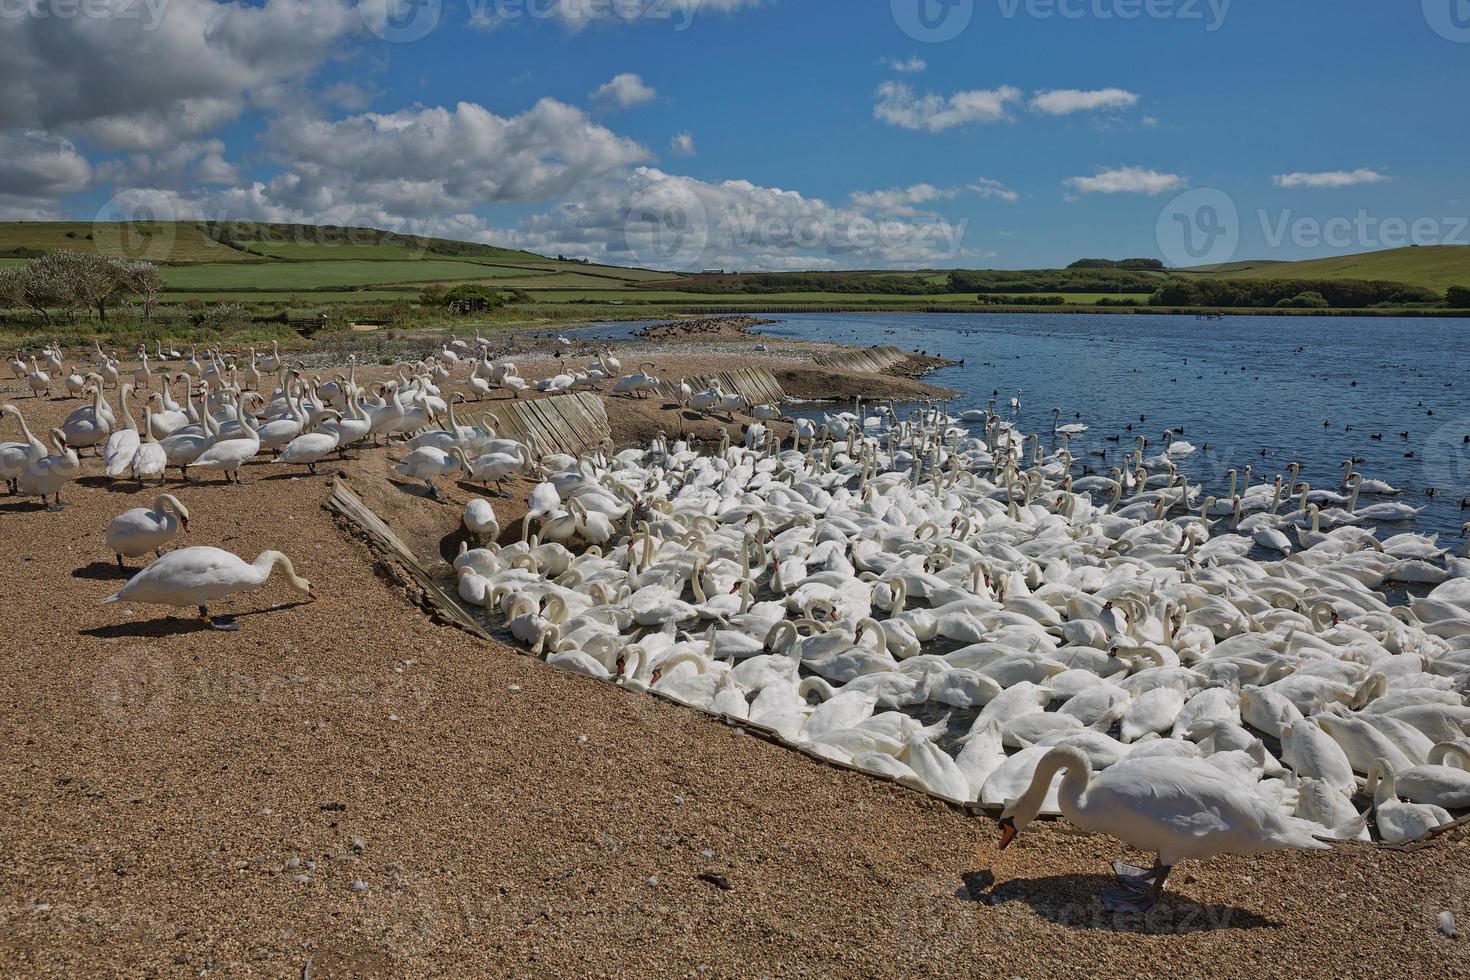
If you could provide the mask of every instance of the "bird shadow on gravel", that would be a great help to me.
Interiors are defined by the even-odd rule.
[[[1091,874],[1060,875],[1010,880],[995,886],[989,872],[966,874],[965,883],[955,894],[962,900],[993,906],[1014,902],[1025,903],[1040,917],[1073,930],[1118,932],[1157,935],[1181,935],[1193,933],[1268,928],[1279,928],[1280,924],[1238,907],[1224,904],[1202,904],[1177,893],[1166,893],[1157,905],[1145,913],[1121,912],[1106,909],[1098,895],[1118,883],[1113,877]]]
[[[114,562],[98,561],[76,569],[71,574],[73,578],[103,581],[129,580],[140,568],[120,567]]]
[[[166,616],[152,619],[118,624],[79,631],[80,635],[102,638],[122,638],[163,637],[211,630],[197,617]],[[285,603],[260,609],[237,613],[216,613],[219,619],[239,622],[250,618],[283,611],[309,604],[309,600]]]
[[[113,493],[131,494],[147,487],[142,487],[135,481],[130,480],[126,481],[117,480],[100,475],[79,478],[73,482],[79,486],[91,489],[98,489]]]

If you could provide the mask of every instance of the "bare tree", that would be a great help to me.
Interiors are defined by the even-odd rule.
[[[138,296],[143,306],[145,322],[151,321],[151,316],[161,293],[167,284],[163,276],[152,263],[141,261],[117,261],[117,274],[123,289]]]

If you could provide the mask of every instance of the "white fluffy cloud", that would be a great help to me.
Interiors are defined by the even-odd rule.
[[[604,107],[621,109],[628,108],[653,100],[657,94],[655,89],[647,85],[639,75],[634,73],[622,73],[614,77],[591,93],[590,97],[593,102]]]
[[[60,217],[56,202],[61,198],[85,190],[91,185],[94,173],[91,165],[69,139],[37,131],[0,131],[0,212],[9,220],[34,220]]]
[[[91,182],[93,168],[71,141],[65,138],[37,131],[0,132],[0,192],[27,197],[54,198],[85,190]]]
[[[676,156],[685,157],[693,157],[696,153],[695,137],[689,132],[681,132],[672,138],[670,144],[670,152]]]
[[[888,81],[878,87],[875,97],[874,114],[877,119],[902,128],[936,133],[967,124],[993,123],[1010,120],[1009,107],[1023,98],[1022,91],[1007,85],[996,89],[963,91],[947,96],[930,93],[920,95],[906,82]]]
[[[1038,92],[1031,99],[1030,106],[1033,111],[1048,115],[1066,115],[1076,113],[1130,108],[1138,103],[1139,95],[1116,87],[1096,90],[1057,89]]]
[[[639,22],[666,23],[679,32],[690,29],[701,16],[731,13],[768,4],[771,0],[541,0],[535,3],[521,5],[507,4],[503,9],[491,11],[492,5],[482,1],[471,5],[472,19],[480,26],[496,26],[529,20],[554,19],[574,33],[595,25]]]
[[[1372,169],[1360,168],[1352,171],[1300,172],[1273,176],[1273,183],[1278,187],[1286,189],[1307,188],[1328,188],[1333,189],[1386,182],[1391,179],[1388,175]]]
[[[475,103],[462,102],[453,107],[413,107],[390,113],[364,113],[333,121],[291,116],[278,120],[266,134],[266,142],[287,173],[266,186],[282,205],[311,212],[342,205],[379,206],[398,214],[452,213],[498,203],[538,201],[568,193],[583,182],[650,159],[649,150],[590,120],[581,109],[547,98],[518,116],[502,117]]]
[[[891,58],[885,61],[886,66],[893,71],[904,74],[921,73],[927,69],[927,63],[922,57],[913,57],[906,59]]]
[[[1065,181],[1065,185],[1082,194],[1112,194],[1127,193],[1155,195],[1181,189],[1187,182],[1182,176],[1136,166],[1128,166],[1118,168],[1102,170],[1089,177],[1074,177]]]
[[[550,211],[528,218],[510,239],[521,247],[589,256],[614,263],[678,269],[713,267],[773,270],[800,268],[923,266],[962,255],[965,224],[934,218],[920,220],[885,216],[858,205],[839,206],[792,191],[760,186],[744,180],[706,182],[641,166],[623,175],[588,185]]]
[[[987,200],[991,199],[1004,201],[1008,203],[1015,203],[1019,201],[1019,194],[998,180],[980,177],[967,188]]]
[[[850,195],[850,201],[857,208],[868,210],[883,216],[914,216],[931,213],[921,210],[920,206],[954,198],[958,192],[951,189],[942,189],[927,183],[919,183],[905,188],[868,192],[855,192]]]
[[[210,0],[89,0],[90,16],[7,18],[0,34],[0,128],[27,127],[87,135],[104,146],[129,150],[155,149],[206,133],[238,115],[251,102],[268,104],[315,71],[338,38],[362,30],[362,19],[341,0],[269,0],[264,5],[223,4]]]

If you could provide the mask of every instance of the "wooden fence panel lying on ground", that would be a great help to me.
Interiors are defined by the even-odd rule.
[[[906,360],[908,355],[894,346],[879,346],[860,351],[848,352],[818,353],[813,356],[814,362],[820,365],[837,369],[865,373],[881,373],[889,368]]]
[[[611,435],[605,407],[599,395],[588,392],[577,392],[538,399],[527,399],[497,403],[488,409],[498,422],[497,429],[501,435],[525,443],[533,456],[561,453],[577,456],[595,447]]]
[[[412,552],[376,514],[366,506],[356,493],[339,480],[330,482],[325,508],[356,527],[366,539],[370,548],[384,564],[401,569],[400,578],[405,575],[415,589],[419,603],[437,619],[466,631],[482,639],[491,639],[484,628],[471,617],[438,585]]]
[[[779,382],[767,368],[730,371],[684,378],[694,391],[705,390],[716,383],[723,392],[738,394],[754,405],[768,404],[778,405],[785,400],[786,396]],[[678,399],[678,381],[663,381],[658,387],[657,396],[666,401],[673,401]]]

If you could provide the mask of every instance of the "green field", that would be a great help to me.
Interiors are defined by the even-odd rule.
[[[273,257],[295,261],[390,260],[411,261],[429,257],[424,250],[401,245],[383,244],[329,244],[306,242],[249,241],[238,243],[251,250]]]
[[[1453,285],[1470,287],[1470,246],[1443,245],[1404,248],[1354,255],[1290,262],[1264,261],[1246,261],[1182,270],[1204,276],[1233,279],[1337,279],[1380,280],[1409,283],[1443,291]]]
[[[597,265],[478,243],[398,235],[373,229],[248,223],[209,224],[188,222],[122,225],[75,222],[0,222],[0,268],[18,265],[43,252],[65,249],[127,255],[157,261],[168,284],[162,303],[191,305],[189,317],[177,311],[171,319],[186,323],[201,304],[240,303],[242,322],[273,323],[280,311],[330,311],[334,320],[376,319],[408,326],[432,324],[451,328],[470,322],[496,323],[531,318],[552,324],[594,317],[632,318],[717,310],[939,310],[1080,311],[1106,299],[1142,300],[1172,279],[1268,281],[1314,281],[1320,290],[1346,279],[1401,283],[1443,293],[1451,285],[1470,286],[1470,246],[1425,247],[1298,262],[1243,261],[1220,266],[1173,270],[1091,264],[1065,270],[860,270],[812,273],[693,274]],[[419,304],[424,285],[490,284],[512,303],[488,315],[467,320],[451,316],[442,306]],[[1425,313],[1439,306],[1432,293],[1391,307]],[[1337,289],[1337,295],[1382,295],[1388,290],[1350,285]],[[1215,290],[1224,295],[1260,295],[1243,283]],[[35,315],[16,313],[14,327],[27,327]],[[1060,297],[1061,305],[1034,304],[1041,297]],[[1200,286],[1193,306],[1209,305]],[[1358,304],[1337,302],[1340,313]],[[1127,307],[1107,306],[1098,311],[1126,311]],[[982,292],[994,305],[977,301]]]
[[[528,274],[522,270],[450,260],[425,259],[393,261],[347,260],[335,261],[265,263],[248,265],[223,263],[168,267],[162,271],[172,290],[214,290],[219,291],[261,289],[277,291],[318,287],[364,286],[439,281],[501,278],[508,279]]]
[[[260,258],[222,244],[206,236],[196,224],[184,222],[142,222],[129,224],[81,222],[0,222],[0,254],[13,253],[17,250],[50,251],[66,250],[142,258],[157,262],[181,263],[196,262],[260,262]]]

